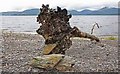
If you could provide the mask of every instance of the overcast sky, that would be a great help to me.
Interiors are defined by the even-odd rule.
[[[42,4],[48,4],[51,6],[49,7],[56,8],[54,7],[59,6],[63,8],[72,9],[80,10],[83,9],[98,9],[106,6],[107,7],[118,7],[118,4],[119,0],[1,0],[0,3],[0,12],[7,11],[14,11],[18,10],[20,11],[30,8],[40,8]]]

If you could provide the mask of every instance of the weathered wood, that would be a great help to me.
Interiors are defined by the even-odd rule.
[[[47,45],[52,44],[56,44],[55,48],[54,46],[52,50],[51,48],[49,53],[47,52],[48,53],[43,52],[46,54],[51,54],[55,53],[53,54],[57,53],[56,54],[60,53],[61,54],[65,54],[65,51],[70,48],[71,44],[72,46],[72,41],[69,39],[72,37],[79,37],[88,38],[92,40],[97,40],[95,41],[99,42],[99,39],[93,35],[91,35],[87,33],[81,31],[76,27],[74,27],[72,28],[69,23],[69,19],[73,16],[72,15],[67,13],[69,12],[65,9],[61,9],[60,7],[57,7],[57,10],[53,9],[51,9],[50,10],[49,5],[42,5],[42,9],[41,7],[40,12],[37,18],[37,22],[41,23],[42,24],[38,30],[37,31],[38,34],[42,35],[45,39],[45,44]]]
[[[95,25],[99,28],[99,27],[98,23],[94,22],[96,23],[94,24],[91,30],[91,34],[93,34],[93,32]]]
[[[76,27],[74,27],[72,28],[69,23],[69,19],[73,16],[72,15],[67,13],[69,12],[65,9],[61,9],[60,7],[57,7],[57,10],[53,9],[51,9],[50,10],[49,5],[42,5],[42,9],[41,7],[40,12],[37,18],[37,22],[41,23],[41,26],[40,27],[36,32],[44,37],[45,41],[45,45],[43,51],[43,56],[40,57],[40,56],[33,58],[33,60],[32,60],[30,65],[34,67],[43,68],[49,70],[47,69],[52,69],[54,68],[61,71],[71,70],[73,69],[73,65],[75,64],[74,60],[68,56],[63,55],[67,49],[69,49],[72,44],[72,41],[69,39],[72,37],[79,37],[88,38],[92,40],[97,40],[95,41],[99,42],[99,39],[93,35],[91,35],[87,33],[81,31]]]
[[[51,52],[56,46],[56,44],[48,44],[44,46],[43,54],[46,54],[44,55],[51,53]]]

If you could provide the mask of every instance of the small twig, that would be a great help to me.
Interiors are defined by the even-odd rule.
[[[98,24],[99,23],[94,22],[96,23],[94,24],[91,30],[91,34],[93,34],[93,31],[96,24],[98,28],[100,28]]]

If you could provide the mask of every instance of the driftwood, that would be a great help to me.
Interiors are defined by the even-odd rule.
[[[42,9],[41,7],[40,12],[37,18],[37,22],[41,23],[41,25],[40,27],[37,31],[37,33],[43,36],[45,40],[45,45],[43,50],[43,54],[42,56],[38,56],[33,58],[30,63],[30,66],[41,69],[41,68],[47,70],[47,71],[49,70],[53,70],[55,69],[61,71],[67,71],[71,70],[70,71],[74,70],[73,66],[75,65],[75,60],[71,58],[73,57],[66,56],[64,55],[66,50],[69,49],[72,44],[72,41],[69,39],[72,37],[79,37],[88,38],[92,40],[97,40],[95,41],[99,42],[99,39],[93,35],[91,35],[87,33],[81,31],[76,27],[74,27],[72,28],[69,23],[69,19],[73,16],[72,15],[68,15],[68,11],[66,9],[62,9],[59,7],[57,7],[57,10],[53,9],[51,9],[50,10],[49,5],[42,5]]]
[[[95,25],[99,28],[100,28],[98,24],[98,23],[95,22],[95,23],[92,28],[91,30],[91,34],[93,34],[93,32]]]
[[[65,51],[70,48],[71,44],[72,46],[72,41],[69,39],[72,37],[77,37],[88,38],[92,40],[97,40],[95,41],[99,42],[99,39],[93,35],[91,35],[87,33],[81,31],[76,27],[74,27],[72,28],[69,23],[69,19],[73,16],[72,15],[67,13],[69,12],[65,9],[61,9],[60,7],[57,7],[57,10],[49,8],[49,5],[42,5],[42,9],[41,7],[40,12],[37,18],[37,22],[41,23],[42,24],[36,32],[44,37],[45,41],[45,46],[43,52],[43,54],[65,54]]]

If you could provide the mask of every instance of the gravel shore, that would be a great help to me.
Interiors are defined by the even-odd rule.
[[[66,52],[66,55],[73,57],[76,61],[76,63],[74,67],[76,69],[73,71],[78,72],[117,72],[118,70],[118,40],[105,40],[102,36],[102,39],[100,36],[101,42],[101,43],[92,42],[89,40],[88,39],[72,38],[73,44],[70,49],[69,48]],[[6,32],[2,34],[2,40],[1,38],[2,44],[2,50],[0,50],[1,51],[2,51],[0,58],[1,60],[2,58],[2,71],[17,72],[28,72],[30,67],[27,65],[30,60],[34,57],[40,55],[42,55],[42,48],[44,45],[44,38],[37,34],[30,34],[16,33]]]

